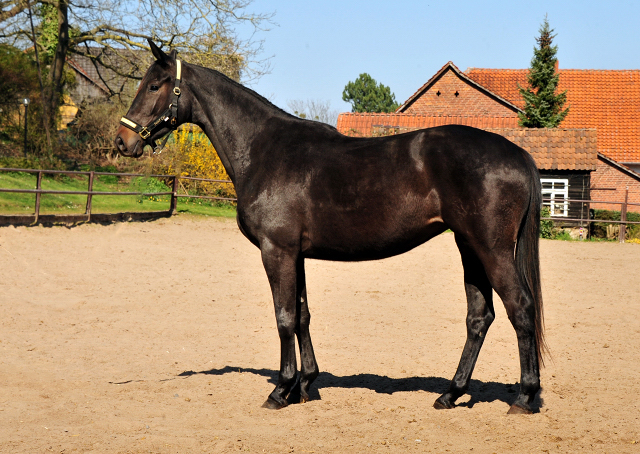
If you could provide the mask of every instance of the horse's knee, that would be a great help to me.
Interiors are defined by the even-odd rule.
[[[295,334],[295,324],[282,324],[278,323],[278,327],[277,327],[280,339],[283,340],[288,340],[292,338]]]
[[[279,335],[282,340],[288,339],[294,336],[296,328],[297,322],[295,314],[285,310],[281,309],[276,311],[276,317],[277,327]]]

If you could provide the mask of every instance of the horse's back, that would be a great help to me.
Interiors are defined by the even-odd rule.
[[[489,199],[498,196],[507,201],[521,197],[528,198],[538,174],[532,158],[527,152],[500,135],[465,126],[450,125],[377,139],[350,140],[326,150],[313,166],[316,177],[309,187],[315,191],[312,198],[328,203],[333,209],[351,211],[369,210],[380,215],[387,211],[393,216],[406,215],[418,217],[422,214],[429,218],[443,216],[442,209],[446,207],[463,207],[467,211],[492,203]]]

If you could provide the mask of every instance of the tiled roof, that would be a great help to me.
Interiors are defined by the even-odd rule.
[[[597,134],[595,129],[562,129],[556,128],[550,129],[515,128],[511,129],[485,129],[503,136],[528,151],[533,157],[539,169],[550,170],[596,170],[598,154],[597,149]]]
[[[369,137],[375,135],[378,129],[397,129],[401,132],[424,128],[453,124],[465,125],[483,129],[488,128],[514,128],[518,126],[516,117],[488,117],[466,116],[434,116],[392,113],[341,113],[337,121],[337,130],[346,135],[360,137]]]
[[[562,128],[597,128],[599,152],[620,163],[640,163],[640,70],[584,70],[560,69],[559,91],[567,90],[567,105],[570,109],[569,114],[561,124]],[[471,79],[520,108],[525,106],[518,90],[518,83],[523,87],[527,85],[526,77],[528,70],[495,69],[470,68],[464,73]]]
[[[540,169],[549,170],[595,170],[597,162],[597,144],[596,131],[592,129],[539,129],[517,128],[517,118],[501,117],[481,117],[443,116],[437,117],[421,115],[360,113],[343,113],[338,117],[337,127],[340,132],[346,135],[360,137],[382,136],[406,132],[423,128],[453,124],[472,126],[502,135],[531,153]]]

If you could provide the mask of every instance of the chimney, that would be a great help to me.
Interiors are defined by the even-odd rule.
[[[554,66],[554,72],[556,72],[556,74],[559,70],[559,61],[557,58]]]

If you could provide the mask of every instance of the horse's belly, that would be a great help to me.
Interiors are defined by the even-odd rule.
[[[333,224],[325,225],[323,229],[310,230],[308,234],[303,236],[302,252],[307,257],[327,260],[350,261],[375,260],[397,255],[408,251],[445,231],[447,228],[440,218],[434,218],[418,224],[412,222],[408,223],[399,222],[394,225],[386,225],[380,220],[376,222],[372,220],[366,223],[343,223],[339,225]]]

